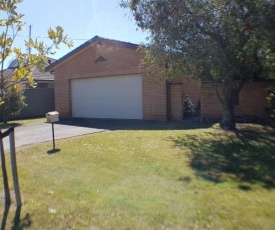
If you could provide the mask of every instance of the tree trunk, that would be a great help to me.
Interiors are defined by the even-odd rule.
[[[222,121],[220,123],[220,127],[225,130],[235,130],[236,126],[235,123],[234,112],[234,108],[229,108],[232,106],[224,106],[223,117]]]
[[[238,93],[232,86],[232,84],[228,84],[228,83],[223,85],[224,100],[223,101],[223,118],[221,122],[220,123],[220,127],[225,130],[235,130],[236,128],[235,120],[234,107],[234,94],[237,93]]]

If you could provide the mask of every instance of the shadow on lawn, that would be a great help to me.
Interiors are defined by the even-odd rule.
[[[81,118],[71,118],[69,119],[61,119],[57,124],[64,125],[69,125],[74,126],[94,128],[110,130],[179,130],[208,128],[212,126],[214,123],[206,122],[188,122],[166,121],[157,121],[126,119],[103,119]]]
[[[13,224],[11,228],[13,230],[20,230],[28,228],[30,228],[32,223],[31,219],[29,214],[26,214],[26,216],[24,218],[20,219],[21,209],[21,207],[17,207],[15,211],[13,222]],[[9,213],[10,209],[10,205],[6,203],[2,219],[1,226],[1,230],[5,230],[6,228],[7,220]]]
[[[245,190],[250,190],[252,184],[259,184],[268,189],[275,188],[275,139],[274,134],[265,132],[260,134],[258,130],[249,129],[236,131],[236,134],[225,132],[224,133],[216,132],[207,133],[207,137],[195,135],[186,135],[173,140],[176,146],[183,148],[189,148],[192,152],[189,156],[191,166],[198,176],[217,183],[232,179],[239,182],[239,188]]]
[[[50,155],[55,154],[61,151],[61,149],[53,149],[46,152]]]

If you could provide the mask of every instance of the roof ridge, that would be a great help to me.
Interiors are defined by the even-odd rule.
[[[93,38],[89,40],[91,40],[96,39],[94,38],[99,39],[105,40],[111,42],[115,42],[119,43],[132,45],[137,46],[139,45],[134,43],[118,40],[114,39],[111,39],[103,37],[97,35]]]

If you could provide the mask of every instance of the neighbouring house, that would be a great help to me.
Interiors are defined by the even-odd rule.
[[[183,120],[183,103],[184,99],[187,95],[195,105],[200,109],[201,118],[220,118],[222,115],[222,108],[210,84],[205,83],[184,77],[177,78],[170,82],[159,80],[155,77],[147,77],[142,75],[139,68],[139,64],[141,59],[141,54],[137,51],[138,45],[126,42],[118,41],[96,36],[50,65],[45,70],[49,72],[54,72],[55,78],[55,101],[56,109],[63,118],[75,117],[96,118],[134,119],[155,120]],[[264,109],[266,102],[266,90],[270,83],[266,81],[260,82],[248,82],[238,96],[236,102],[236,116],[249,116],[266,117]]]
[[[37,67],[35,67],[31,74],[32,74],[34,80],[36,84],[35,83],[35,88],[54,88],[54,76],[52,73],[48,72],[44,72],[40,71]],[[15,70],[18,66],[18,62],[17,60],[13,60],[5,71],[6,73],[10,75],[13,74],[14,68]],[[30,86],[27,79],[23,79],[20,83],[25,88],[32,88],[32,86]],[[54,63],[55,59],[47,57],[47,61],[49,65],[53,63]]]

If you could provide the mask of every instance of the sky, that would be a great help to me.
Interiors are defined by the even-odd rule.
[[[73,41],[74,47],[70,49],[63,45],[56,53],[53,58],[58,59],[65,55],[85,42],[97,35],[103,37],[137,44],[146,43],[146,38],[148,34],[138,29],[128,10],[120,8],[119,5],[120,0],[25,0],[18,5],[18,12],[24,14],[22,21],[26,23],[24,31],[20,32],[18,37],[16,38],[15,45],[20,48],[22,52],[25,50],[24,44],[24,40],[28,40],[29,32],[29,27],[31,24],[31,35],[34,40],[36,38],[49,44],[49,39],[47,39],[47,31],[49,27],[55,28],[58,25],[62,26],[65,32]]]

